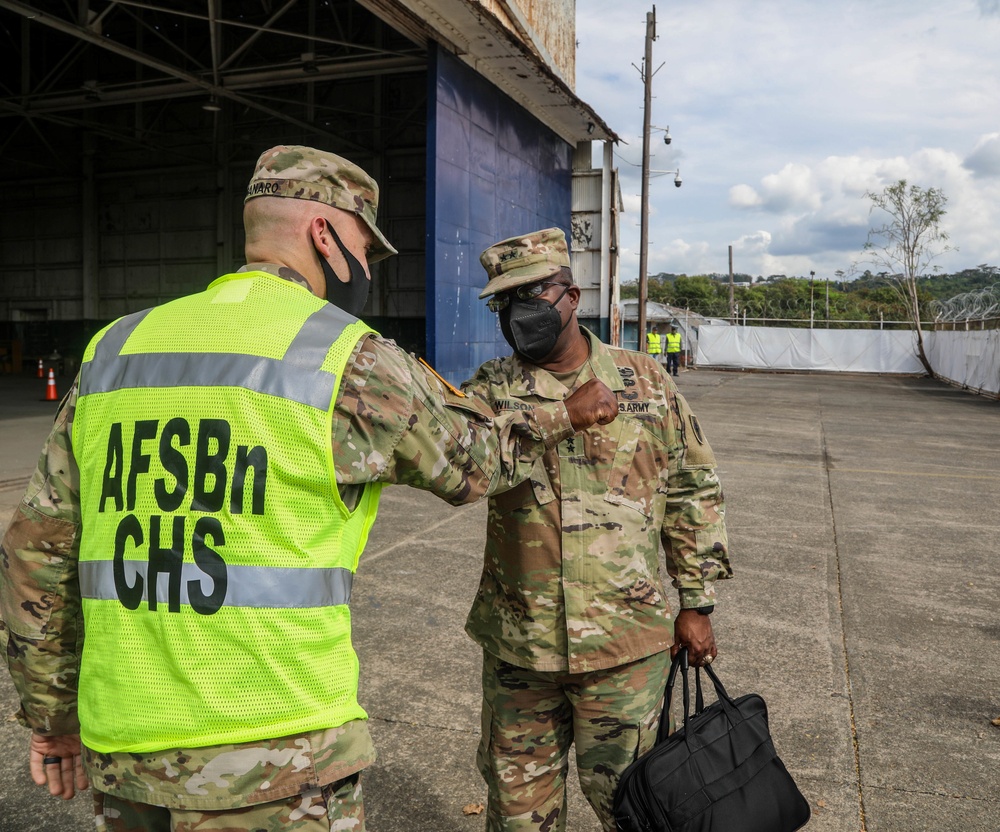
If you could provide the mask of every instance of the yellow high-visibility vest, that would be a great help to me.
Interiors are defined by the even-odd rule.
[[[97,335],[85,352],[72,439],[80,469],[82,526],[79,571],[86,632],[78,687],[82,742],[99,752],[144,752],[256,741],[337,726],[367,716],[357,701],[358,660],[351,642],[349,602],[353,576],[376,514],[381,484],[368,484],[353,511],[342,502],[335,479],[331,427],[338,388],[354,346],[372,329],[296,284],[260,271],[220,277],[203,292],[118,320]]]
[[[661,353],[661,343],[660,334],[656,332],[649,332],[647,335],[647,353],[653,355]]]
[[[676,353],[681,351],[681,341],[682,337],[680,333],[666,333],[666,353]]]

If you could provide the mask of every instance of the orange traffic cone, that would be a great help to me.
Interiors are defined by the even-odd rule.
[[[48,372],[48,379],[44,401],[58,401],[59,399],[56,387],[54,369],[50,368]]]
[[[43,362],[42,359],[38,359],[37,376],[39,378],[44,378]]]

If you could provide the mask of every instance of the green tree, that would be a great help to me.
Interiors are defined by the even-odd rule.
[[[936,298],[947,299],[959,294],[981,290],[1000,282],[1000,268],[986,264],[982,264],[974,268],[969,268],[953,274],[945,274],[926,277],[922,280],[923,287]]]
[[[946,211],[947,198],[940,189],[909,185],[905,179],[901,179],[879,192],[866,192],[865,196],[870,202],[870,216],[877,211],[887,216],[881,225],[871,228],[864,248],[868,261],[874,265],[888,286],[894,290],[906,311],[917,338],[918,357],[929,374],[934,372],[926,355],[921,326],[921,299],[916,280],[933,260],[953,248],[947,244],[949,236],[940,226]]]
[[[672,303],[674,298],[673,281],[666,279],[663,275],[649,278],[647,284],[647,297],[649,301],[664,304],[668,304]]]
[[[703,315],[714,316],[725,314],[728,307],[728,286],[705,275],[688,276],[680,275],[673,283],[673,301],[676,305],[688,308]]]

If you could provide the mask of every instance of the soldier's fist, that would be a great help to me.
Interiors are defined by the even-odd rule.
[[[618,404],[615,395],[604,383],[597,379],[591,379],[574,391],[565,401],[574,430],[581,431],[596,423],[604,425],[613,421],[618,416]]]

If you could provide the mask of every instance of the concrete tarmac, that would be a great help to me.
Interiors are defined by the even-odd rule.
[[[758,691],[768,703],[775,746],[812,806],[811,832],[998,832],[1000,828],[1000,729],[990,722],[1000,716],[1000,405],[924,378],[717,372],[683,371],[678,381],[714,444],[725,489],[735,579],[720,585],[715,624],[721,654],[715,666],[733,696]],[[486,798],[474,763],[479,734],[479,651],[463,633],[464,618],[476,588],[484,540],[485,504],[454,509],[424,493],[396,486],[385,491],[382,508],[355,583],[352,610],[361,668],[361,702],[368,712],[380,759],[364,776],[369,832],[463,832],[482,829],[482,817],[464,812]],[[92,830],[90,796],[63,803],[33,785],[27,773],[27,732],[10,719],[17,702],[8,676],[0,673],[0,832]],[[0,377],[0,530],[19,499],[55,412],[39,379]],[[578,788],[571,782],[568,830],[600,832]]]

